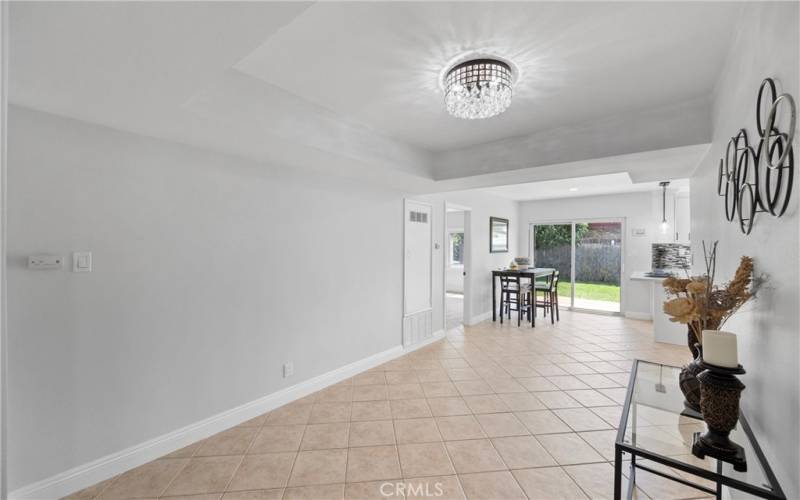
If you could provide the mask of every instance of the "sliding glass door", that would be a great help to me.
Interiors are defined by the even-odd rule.
[[[533,264],[537,267],[552,267],[560,272],[560,281],[558,291],[561,305],[576,309],[617,313],[621,312],[622,238],[622,221],[591,220],[562,223],[533,224],[531,228],[532,254]]]
[[[533,226],[533,251],[532,262],[535,267],[556,269],[559,273],[559,284],[558,289],[559,305],[571,306],[571,296],[570,287],[572,271],[572,223],[567,224],[538,224]]]
[[[621,260],[622,254],[622,224],[618,222],[589,222],[575,224],[575,237],[574,252],[575,256],[574,307],[580,309],[596,310],[620,313]]]

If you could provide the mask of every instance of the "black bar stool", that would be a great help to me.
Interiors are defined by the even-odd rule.
[[[543,309],[545,318],[549,308],[551,319],[551,324],[560,319],[560,313],[558,305],[558,291],[559,271],[555,270],[544,283],[534,283],[534,307]],[[538,292],[542,291],[542,300],[538,300]]]

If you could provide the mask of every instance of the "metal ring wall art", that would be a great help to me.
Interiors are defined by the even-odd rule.
[[[756,122],[759,138],[755,147],[749,143],[747,131],[741,128],[730,140],[726,147],[724,157],[719,160],[717,194],[724,198],[726,220],[732,222],[737,219],[741,230],[745,234],[750,234],[757,214],[766,213],[778,217],[782,216],[789,206],[794,178],[794,157],[792,141],[794,137],[796,120],[796,108],[794,100],[790,94],[777,94],[775,83],[771,78],[765,78],[759,88],[756,105]],[[779,112],[788,117],[788,132],[779,131],[777,124]],[[761,119],[766,108],[766,120]]]

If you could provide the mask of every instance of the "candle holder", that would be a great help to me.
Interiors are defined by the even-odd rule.
[[[747,470],[745,453],[742,447],[730,440],[729,435],[738,422],[740,411],[739,407],[740,395],[745,386],[736,376],[746,372],[740,364],[737,368],[726,368],[713,365],[700,361],[700,365],[704,370],[697,377],[700,382],[701,397],[700,402],[701,411],[708,429],[705,433],[695,433],[692,449],[692,453],[700,459],[709,456],[725,462],[731,463],[736,471],[744,472]]]

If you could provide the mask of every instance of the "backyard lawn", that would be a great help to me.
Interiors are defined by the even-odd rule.
[[[620,302],[620,287],[616,285],[597,283],[586,283],[578,282],[576,285],[575,296],[582,299],[615,302]],[[559,282],[558,287],[558,293],[560,297],[569,297],[571,293],[571,283],[567,282]]]

